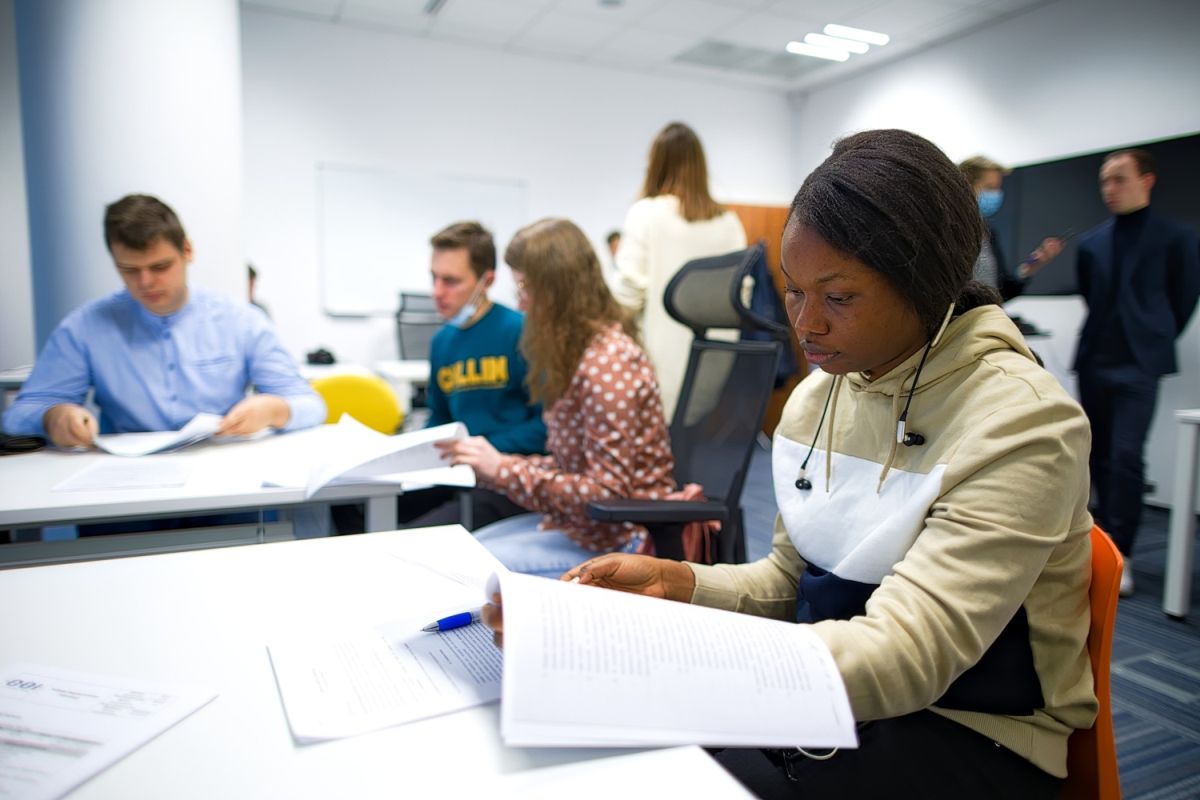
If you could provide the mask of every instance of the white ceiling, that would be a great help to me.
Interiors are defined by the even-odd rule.
[[[1054,1],[1049,0],[444,0],[435,14],[425,13],[432,0],[241,0],[244,6],[258,10],[300,16],[332,23],[537,56],[699,80],[750,84],[784,90],[804,89],[840,78]],[[832,62],[786,53],[785,44],[820,30],[830,22],[887,33],[892,42],[844,62]]]

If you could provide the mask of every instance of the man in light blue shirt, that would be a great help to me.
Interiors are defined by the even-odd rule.
[[[106,242],[126,288],[74,310],[54,330],[15,402],[3,416],[3,429],[10,434],[43,435],[60,447],[92,446],[96,433],[177,430],[200,411],[224,415],[218,435],[249,435],[267,427],[289,430],[322,424],[326,415],[325,403],[300,376],[265,315],[254,307],[187,284],[187,266],[192,259],[192,247],[175,213],[157,198],[131,194],[107,207],[104,223]],[[101,413],[99,424],[83,404],[90,387]]]

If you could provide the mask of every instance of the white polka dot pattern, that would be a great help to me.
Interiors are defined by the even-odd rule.
[[[620,329],[616,323],[596,335],[586,350],[564,395],[542,413],[547,429],[547,448],[551,456],[504,455],[494,486],[522,506],[546,514],[541,525],[561,530],[582,546],[600,553],[620,549],[645,529],[631,523],[602,523],[588,519],[585,505],[592,500],[618,498],[659,499],[674,491],[673,459],[658,386],[652,366],[641,348]]]

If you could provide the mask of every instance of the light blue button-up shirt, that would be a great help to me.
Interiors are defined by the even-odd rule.
[[[326,417],[325,403],[299,375],[292,359],[282,347],[268,318],[258,309],[209,290],[191,287],[187,304],[170,316],[153,315],[124,290],[82,306],[69,314],[53,332],[16,400],[3,416],[3,428],[7,433],[45,436],[42,416],[53,406],[64,403],[83,404],[90,387],[101,413],[100,429],[103,433],[178,430],[200,411],[224,415],[253,388],[260,393],[280,396],[288,402],[291,413],[285,429],[301,429],[322,423]]]

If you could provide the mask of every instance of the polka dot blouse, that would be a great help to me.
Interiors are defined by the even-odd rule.
[[[642,348],[615,323],[598,333],[584,352],[576,372],[563,395],[543,412],[549,455],[503,455],[493,486],[518,504],[545,514],[540,527],[560,530],[583,547],[600,553],[620,549],[634,538],[644,538],[646,529],[632,523],[606,523],[588,519],[586,508],[588,501],[617,498],[661,499],[674,490],[673,459],[657,381],[652,367]]]

